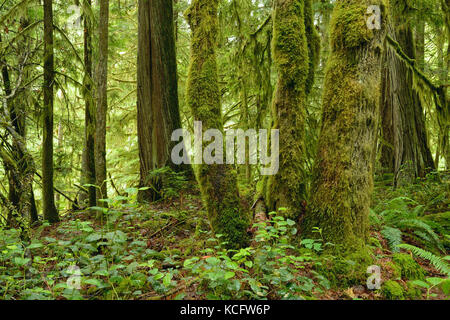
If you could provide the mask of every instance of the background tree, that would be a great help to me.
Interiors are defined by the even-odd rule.
[[[53,108],[54,98],[53,94],[54,78],[54,58],[53,35],[53,15],[52,0],[44,0],[43,4],[44,12],[44,85],[43,89],[44,95],[43,130],[42,166],[43,200],[43,205],[44,219],[50,222],[59,222],[58,212],[55,205],[54,193],[53,147]]]
[[[149,173],[153,170],[167,166],[171,166],[176,171],[181,171],[182,167],[174,165],[171,160],[171,151],[174,144],[171,140],[172,131],[181,128],[181,122],[179,113],[176,57],[172,2],[160,0],[153,1],[139,0],[139,6],[138,23],[139,27],[138,36],[137,84],[138,88],[137,101],[137,115],[139,150],[140,166],[140,187],[146,187],[152,184],[155,189],[151,188],[140,192],[140,199],[147,201],[159,200],[160,196],[161,181],[153,181]]]
[[[107,177],[106,154],[106,129],[108,102],[108,93],[107,89],[108,83],[108,65],[109,13],[109,0],[100,0],[100,11],[98,31],[99,36],[98,62],[96,71],[97,75],[97,103],[96,120],[95,143],[95,165],[96,183],[100,188],[97,194],[97,199],[105,199],[108,197],[107,190]]]
[[[425,124],[424,112],[419,94],[413,87],[413,71],[399,58],[394,50],[389,47],[386,53],[386,66],[383,73],[382,114],[382,122],[384,146],[382,158],[384,166],[390,171],[394,172],[394,185],[412,182],[418,177],[422,177],[435,168],[429,145]],[[410,21],[411,17],[409,3],[404,0],[392,0],[391,5],[391,12],[392,22],[389,26],[389,36],[395,40],[410,59],[416,59],[414,36]]]
[[[89,207],[94,207],[96,204],[96,189],[94,185],[96,184],[95,163],[95,130],[96,126],[95,121],[95,102],[93,97],[94,93],[93,88],[93,74],[92,69],[93,65],[92,44],[92,21],[91,0],[85,0],[83,4],[84,14],[84,63],[85,71],[83,82],[84,88],[85,112],[85,144],[84,155],[83,155],[85,163],[83,173],[82,172],[84,183],[92,185],[88,187],[88,201]]]

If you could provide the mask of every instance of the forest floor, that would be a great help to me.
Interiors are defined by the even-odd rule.
[[[295,222],[271,215],[271,223],[259,222],[252,247],[236,251],[223,249],[218,238],[212,236],[198,191],[194,188],[189,191],[181,191],[177,197],[150,205],[135,205],[136,189],[130,189],[127,197],[118,197],[109,200],[109,209],[96,208],[94,212],[67,212],[60,223],[53,225],[44,224],[33,229],[31,243],[21,243],[17,230],[0,230],[0,299],[141,299],[145,300],[176,299],[418,299],[449,299],[448,261],[449,237],[449,176],[444,176],[441,182],[432,177],[407,188],[394,189],[383,179],[377,179],[371,215],[371,230],[369,251],[370,259],[355,257],[336,257],[326,253],[326,244],[319,240],[296,238]],[[382,286],[377,290],[367,290],[367,280],[371,275],[366,271],[369,265],[380,266]],[[423,249],[426,255],[395,247],[396,242],[409,244]],[[94,217],[99,210],[105,214],[100,219]]]

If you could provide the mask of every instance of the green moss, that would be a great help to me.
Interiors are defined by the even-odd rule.
[[[382,293],[386,299],[391,300],[404,300],[404,296],[405,292],[403,288],[400,284],[395,281],[391,280],[389,280],[382,285]]]
[[[400,268],[401,272],[401,278],[409,280],[424,279],[424,272],[420,265],[408,254],[400,253],[393,255],[393,262]]]
[[[401,279],[401,271],[402,271],[400,267],[396,264],[392,262],[388,262],[386,265],[389,269],[390,272],[392,272],[392,278],[398,280],[396,279]]]
[[[366,12],[367,12],[368,5],[366,1],[356,0],[349,0],[349,1],[338,3],[335,9],[331,23],[331,28],[333,31],[331,34],[331,44],[333,49],[338,50],[344,49],[346,50],[357,49],[370,41],[373,37],[373,31],[367,28]]]
[[[368,250],[362,250],[347,254],[340,254],[335,251],[332,255],[324,257],[323,262],[320,264],[315,266],[316,271],[329,280],[332,286],[337,287],[346,288],[357,285],[366,285],[367,277],[367,268],[372,265],[373,265],[374,261],[372,256]]]
[[[332,51],[327,63],[324,88],[321,128],[311,190],[311,196],[308,206],[308,210],[302,225],[302,233],[307,237],[314,237],[313,228],[317,227],[322,229],[325,241],[345,246],[350,251],[357,250],[363,247],[368,239],[368,231],[371,196],[373,189],[373,169],[376,134],[378,123],[380,82],[381,84],[381,61],[380,48],[384,40],[385,29],[373,31],[368,29],[366,23],[366,12],[369,5],[381,4],[382,1],[351,0],[336,2],[331,23]]]
[[[408,298],[413,300],[417,300],[421,299],[422,295],[422,292],[419,287],[408,281],[407,286],[408,287],[405,294]]]
[[[191,55],[187,82],[186,101],[192,113],[194,120],[202,122],[203,130],[214,129],[223,130],[223,122],[221,112],[221,105],[216,56],[218,25],[217,11],[218,7],[218,0],[194,0],[185,14],[191,28]],[[199,165],[195,170],[204,202],[207,209],[209,221],[214,232],[223,236],[222,240],[226,242],[229,248],[239,248],[248,245],[247,227],[250,220],[241,207],[237,185],[237,175],[229,165]]]
[[[305,171],[305,156],[306,152],[304,141],[305,136],[306,98],[305,86],[310,71],[307,41],[305,28],[303,0],[279,0],[275,3],[272,50],[278,74],[278,79],[272,109],[273,129],[280,130],[279,144],[280,148],[279,170],[277,175],[271,176],[267,179],[267,185],[265,189],[265,199],[270,211],[282,207],[290,209],[284,214],[295,221],[302,212],[302,202],[306,199],[307,187],[307,177]]]

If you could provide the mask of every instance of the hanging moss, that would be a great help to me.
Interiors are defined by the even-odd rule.
[[[268,178],[265,199],[271,211],[281,207],[288,207],[287,215],[294,220],[300,215],[302,203],[305,199],[306,191],[306,182],[304,169],[305,155],[304,137],[305,133],[305,104],[306,96],[305,87],[309,72],[309,61],[308,50],[304,19],[304,1],[296,0],[288,0],[284,1],[276,1],[273,19],[273,36],[272,49],[275,63],[278,73],[278,80],[272,108],[273,129],[280,129],[280,164],[278,174]]]
[[[384,10],[383,1],[355,0],[346,0],[336,2],[331,23],[331,45],[332,51],[327,64],[324,87],[321,131],[313,178],[310,202],[302,227],[304,236],[315,237],[312,231],[314,227],[321,228],[326,241],[339,245],[345,250],[353,250],[363,247],[368,236],[368,219],[371,194],[373,190],[373,160],[379,108],[379,91],[381,76],[381,53],[385,30],[385,26],[380,30],[370,30],[367,26],[367,8],[371,5],[379,5]]]
[[[186,13],[192,32],[191,39],[191,54],[187,85],[187,94],[186,99],[195,120],[202,122],[203,130],[214,129],[223,130],[216,58],[216,43],[218,28],[217,12],[218,0],[194,0]],[[239,248],[248,244],[247,230],[248,224],[248,218],[241,208],[237,186],[237,175],[230,166],[222,165],[199,165],[196,171],[196,175],[199,183],[203,199],[207,209],[210,222],[215,233],[224,235],[222,239],[228,243],[229,248]]]

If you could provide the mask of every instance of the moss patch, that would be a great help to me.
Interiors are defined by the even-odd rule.
[[[405,292],[403,288],[398,282],[391,280],[389,280],[382,285],[382,293],[385,298],[389,300],[404,300],[404,296]]]
[[[401,271],[401,278],[409,280],[424,279],[424,272],[420,265],[408,254],[399,253],[393,255],[393,262],[398,266]]]
[[[361,250],[348,255],[333,254],[332,256],[325,256],[321,265],[316,265],[315,270],[327,278],[334,287],[349,287],[357,285],[365,285],[368,277],[367,272],[367,268],[372,265],[373,265],[374,261],[372,256],[368,250]]]

